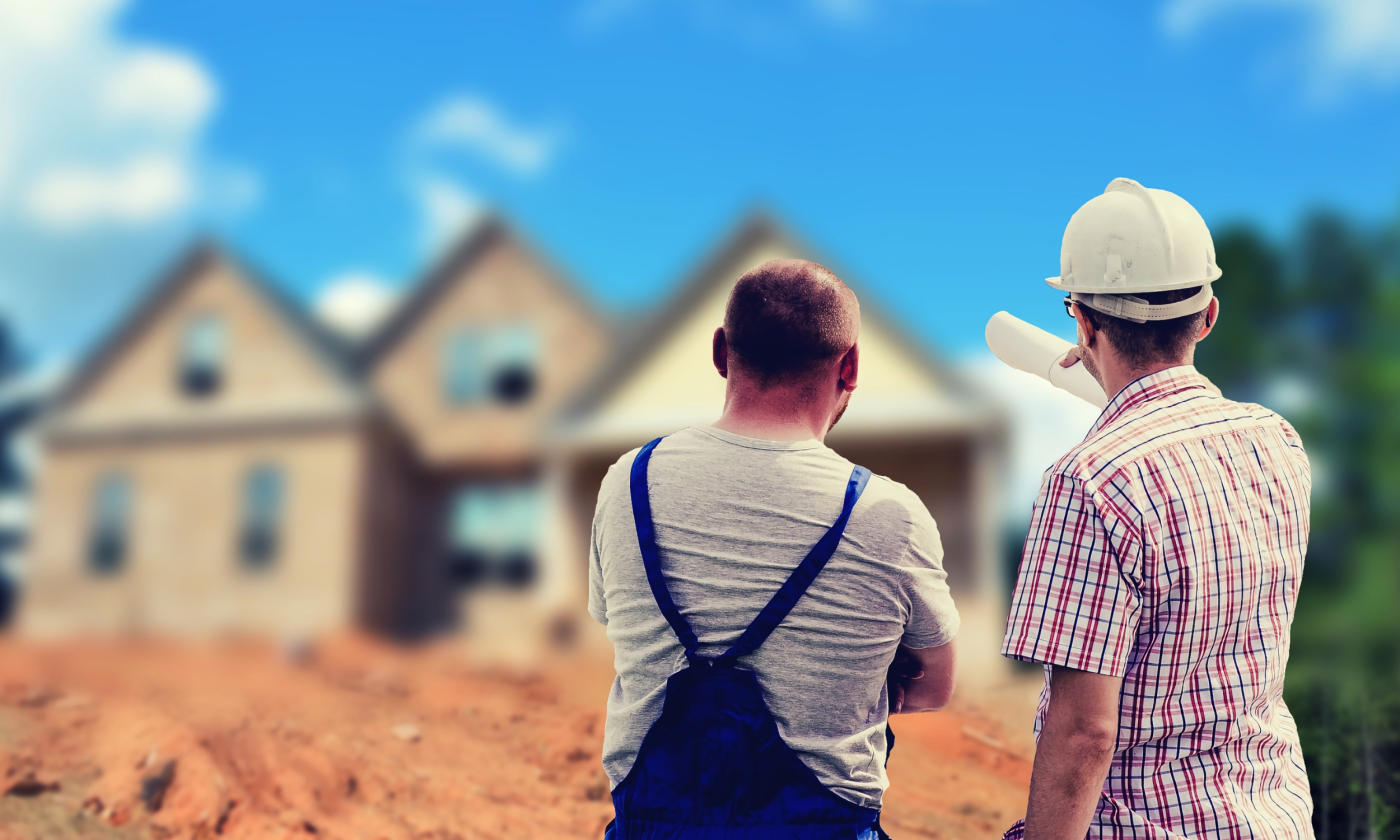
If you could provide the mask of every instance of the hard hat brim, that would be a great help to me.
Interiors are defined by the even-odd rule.
[[[1197,280],[1142,285],[1092,286],[1064,283],[1062,276],[1046,277],[1046,284],[1059,291],[1101,294],[1131,294],[1148,293],[1190,288],[1216,282],[1222,275],[1222,270],[1217,266],[1212,266],[1212,270],[1207,277]]]

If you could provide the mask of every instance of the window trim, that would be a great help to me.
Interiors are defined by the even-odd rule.
[[[90,574],[100,577],[113,577],[122,573],[130,562],[132,551],[131,545],[136,494],[135,483],[125,469],[110,469],[101,473],[93,484],[89,501],[85,568]]]
[[[219,393],[225,384],[229,347],[228,327],[227,320],[222,313],[206,311],[192,312],[185,319],[180,333],[176,363],[176,385],[185,397],[193,399],[207,399]],[[212,346],[210,359],[197,358],[195,343],[200,339],[196,332],[202,329],[211,330],[207,339]]]
[[[450,409],[495,408],[517,408],[528,404],[538,392],[541,372],[542,344],[538,325],[526,322],[508,322],[496,324],[459,324],[446,331],[439,349],[439,395]]]
[[[545,485],[538,477],[509,480],[470,480],[458,483],[448,496],[445,536],[447,552],[448,574],[455,584],[463,588],[497,584],[509,588],[526,588],[538,580],[542,564],[542,553],[546,535]],[[519,516],[528,506],[529,523],[522,528],[518,522],[514,533],[507,533],[499,539],[487,539],[476,545],[463,544],[462,535],[462,507],[471,497],[488,499],[497,509],[481,512],[499,522],[502,517]]]
[[[235,540],[235,549],[240,568],[249,572],[263,572],[276,566],[285,553],[289,483],[286,468],[275,461],[260,461],[252,465],[243,472],[240,479],[239,516]],[[272,497],[270,502],[260,496],[262,492]],[[264,480],[270,482],[259,487],[259,482]],[[270,507],[270,512],[262,509]]]

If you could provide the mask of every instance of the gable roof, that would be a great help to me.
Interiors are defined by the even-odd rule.
[[[360,393],[361,389],[353,373],[345,345],[317,322],[276,283],[213,238],[205,237],[195,241],[180,254],[138,301],[128,314],[118,320],[114,329],[90,349],[68,378],[52,403],[52,411],[59,411],[86,390],[120,354],[122,349],[143,332],[159,315],[163,305],[183,290],[186,285],[202,277],[210,266],[220,262],[230,265],[255,295],[268,305],[269,310],[289,327],[289,331],[300,339],[323,368],[348,388]]]
[[[684,279],[676,292],[645,327],[638,330],[633,340],[621,348],[562,419],[565,424],[579,422],[606,403],[630,378],[647,364],[652,354],[691,313],[721,285],[730,285],[737,279],[724,273],[725,269],[742,255],[765,244],[775,244],[784,250],[818,262],[833,270],[860,297],[862,321],[882,331],[933,377],[947,384],[950,394],[977,409],[995,413],[993,401],[957,372],[942,363],[937,353],[886,312],[879,303],[844,271],[836,267],[768,210],[761,207],[750,211]]]
[[[579,286],[556,265],[546,258],[542,250],[524,238],[500,216],[491,214],[463,232],[454,244],[433,262],[389,316],[354,353],[355,367],[362,372],[373,366],[393,349],[418,323],[437,301],[462,279],[467,270],[498,244],[512,243],[518,246],[543,268],[544,277],[589,316],[600,323],[606,322],[591,300],[584,296]]]

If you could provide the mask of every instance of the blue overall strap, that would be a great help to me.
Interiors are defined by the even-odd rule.
[[[647,468],[652,452],[663,438],[657,438],[641,448],[632,465],[630,476],[630,492],[635,524],[646,576],[651,590],[660,610],[679,639],[689,657],[695,656],[699,643],[697,637],[676,606],[666,585],[661,571],[648,491]]]
[[[732,660],[753,653],[781,623],[795,606],[833,555],[841,540],[854,507],[870,479],[871,473],[865,467],[855,466],[847,483],[843,508],[837,520],[816,544],[740,637],[720,658],[724,660]]]

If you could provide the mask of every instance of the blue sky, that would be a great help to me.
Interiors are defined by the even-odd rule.
[[[1322,203],[1375,222],[1400,212],[1400,1],[1390,0],[1156,0],[1140,3],[985,0],[792,0],[767,3],[688,0],[571,0],[555,3],[380,2],[55,0],[54,20],[0,0],[0,30],[10,14],[10,59],[0,58],[0,91],[18,91],[0,111],[0,305],[39,357],[71,356],[109,323],[194,231],[215,230],[309,303],[342,280],[399,288],[412,281],[442,240],[484,207],[500,208],[609,308],[655,304],[748,206],[771,206],[927,341],[962,356],[978,351],[986,318],[1001,308],[1063,333],[1069,324],[1042,278],[1057,271],[1059,238],[1071,212],[1120,174],[1183,194],[1215,228],[1243,218],[1284,236],[1305,211]]]

